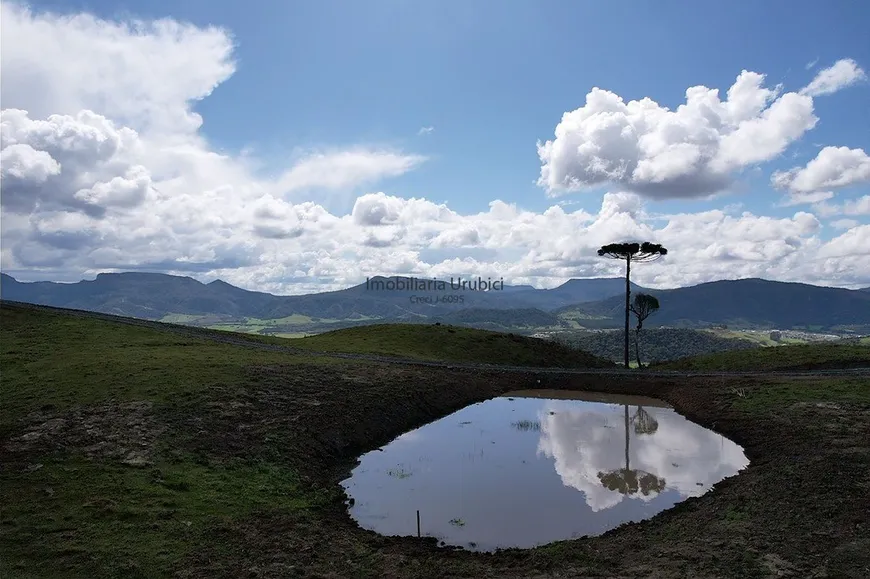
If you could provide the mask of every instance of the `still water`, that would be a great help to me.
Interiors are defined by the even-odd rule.
[[[749,464],[741,448],[731,441],[684,418],[663,402],[648,398],[574,392],[537,390],[512,393],[463,408],[444,418],[400,436],[384,447],[361,456],[359,464],[342,484],[353,501],[349,513],[363,527],[387,535],[417,535],[417,513],[419,509],[421,535],[436,537],[446,544],[482,551],[508,547],[529,547],[585,535],[598,535],[625,522],[649,518],[686,498],[703,494],[716,482],[735,474]]]

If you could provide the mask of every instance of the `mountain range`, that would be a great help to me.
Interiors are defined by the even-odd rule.
[[[660,325],[675,327],[702,327],[712,325],[726,325],[738,327],[763,327],[813,329],[859,329],[870,324],[870,292],[750,278],[738,280],[723,280],[669,290],[643,290],[658,298],[661,308],[654,316],[653,326]],[[578,311],[589,316],[618,319],[624,310],[624,298],[619,295],[595,302],[562,308],[554,313],[561,316]]]
[[[6,274],[0,274],[0,295],[2,299],[158,320],[175,317],[199,325],[233,322],[243,324],[255,318],[276,332],[298,317],[316,323],[389,321],[431,323],[435,321],[495,329],[526,328],[594,328],[621,327],[625,285],[624,278],[573,279],[553,289],[536,289],[531,286],[506,286],[484,291],[451,288],[449,279],[444,287],[422,287],[425,282],[417,280],[411,289],[393,289],[397,281],[410,278],[377,277],[343,290],[303,295],[283,296],[241,289],[219,280],[204,284],[192,278],[154,273],[99,273],[95,279],[71,283],[43,282],[20,282]],[[669,290],[650,290],[632,283],[632,293],[643,292],[657,296],[662,309],[647,321],[647,326],[700,327],[725,324],[733,327],[870,330],[870,288],[854,290],[754,279],[717,281]]]

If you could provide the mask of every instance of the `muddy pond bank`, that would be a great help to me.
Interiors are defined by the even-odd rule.
[[[289,463],[303,474],[307,482],[332,497],[323,506],[305,513],[262,512],[213,528],[215,541],[179,566],[180,577],[230,576],[247,569],[253,577],[309,576],[314,577],[518,577],[541,576],[637,577],[864,576],[869,565],[866,517],[870,504],[866,478],[870,460],[865,433],[870,431],[870,403],[817,403],[828,399],[831,380],[793,379],[786,382],[743,378],[694,379],[554,375],[397,368],[383,365],[316,367],[271,365],[249,369],[246,388],[214,392],[208,407],[194,404],[183,412],[171,411],[163,418],[173,424],[184,448],[218,461],[234,456],[258,456]],[[435,539],[384,537],[359,528],[348,514],[338,483],[349,475],[358,455],[383,445],[400,434],[474,403],[511,391],[531,388],[574,390],[645,396],[663,400],[689,419],[741,445],[752,464],[743,474],[716,484],[713,493],[689,499],[647,521],[628,524],[598,537],[577,539],[528,550],[509,550],[492,554],[452,551],[437,547]],[[861,379],[851,379],[845,389],[861,389]]]

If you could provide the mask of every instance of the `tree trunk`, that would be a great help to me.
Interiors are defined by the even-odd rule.
[[[629,327],[630,323],[630,272],[631,256],[627,257],[626,278],[625,310],[624,329],[624,365],[627,370],[630,367],[629,362],[629,335],[630,331]]]
[[[627,473],[630,468],[630,448],[629,415],[629,409],[628,405],[624,405],[625,421],[625,440],[626,438],[625,449],[626,471]]]
[[[642,365],[640,356],[639,351],[639,339],[640,329],[636,329],[635,334],[635,344],[636,356],[638,365],[638,369],[643,367]]]

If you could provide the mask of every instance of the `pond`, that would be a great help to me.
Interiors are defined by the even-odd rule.
[[[382,448],[363,455],[350,477],[342,483],[350,500],[349,512],[361,527],[386,535],[418,535],[418,510],[421,535],[477,552],[512,547],[527,548],[559,540],[601,534],[626,522],[647,519],[687,498],[706,493],[713,484],[744,469],[749,462],[739,445],[686,419],[663,402],[650,398],[576,392],[535,390],[511,393],[469,406],[439,420],[403,434]]]

